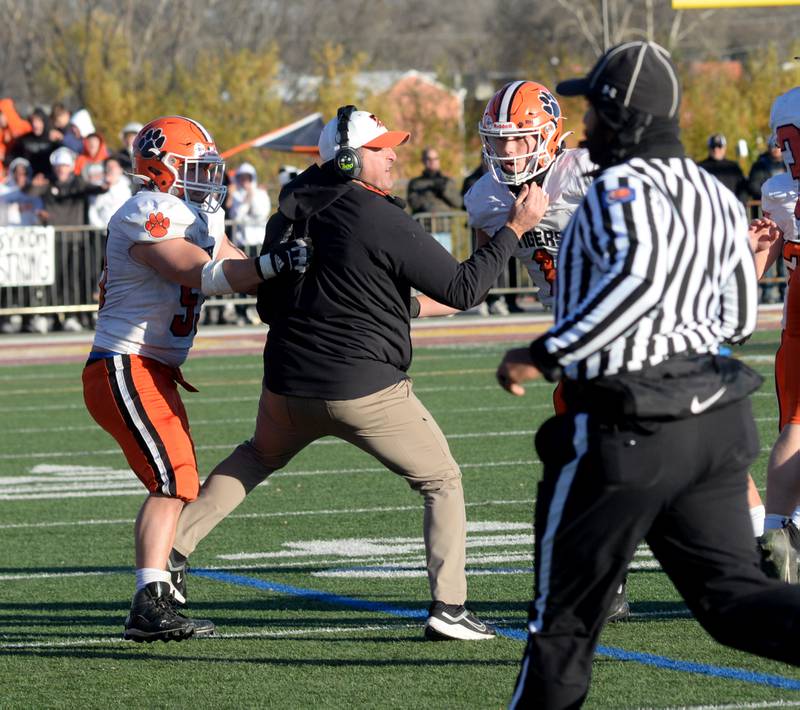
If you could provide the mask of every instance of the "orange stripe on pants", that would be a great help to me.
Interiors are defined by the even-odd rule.
[[[101,427],[113,436],[120,446],[130,467],[151,493],[159,493],[189,501],[194,500],[200,491],[196,459],[187,415],[176,385],[176,378],[181,377],[177,370],[154,360],[134,355],[122,355],[96,360],[87,364],[83,372],[84,400],[90,414]]]

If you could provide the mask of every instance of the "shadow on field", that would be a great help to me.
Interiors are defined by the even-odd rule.
[[[373,668],[422,668],[456,666],[475,667],[475,658],[423,658],[403,659],[399,658],[367,659],[295,658],[260,657],[251,655],[223,656],[212,653],[212,648],[222,643],[219,639],[181,643],[181,649],[174,652],[155,653],[151,651],[152,645],[124,642],[125,650],[92,648],[88,649],[64,648],[0,649],[0,657],[5,656],[48,658],[75,658],[99,660],[180,662],[240,664],[295,668],[301,667],[320,668],[360,667]],[[481,658],[481,666],[519,667],[519,659],[498,660]],[[291,639],[282,638],[274,640],[284,643],[288,640],[322,642],[334,639]],[[349,639],[336,639],[337,643],[343,641],[363,643],[364,637],[356,637]],[[186,643],[196,647],[191,655],[185,655]],[[408,639],[386,639],[386,641],[408,643]],[[201,656],[200,645],[209,652]],[[418,643],[431,644],[420,638]],[[436,647],[449,647],[442,643]]]

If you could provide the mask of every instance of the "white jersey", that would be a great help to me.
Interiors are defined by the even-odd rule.
[[[774,221],[783,232],[784,246],[782,250],[787,282],[800,262],[800,237],[798,233],[798,221],[795,217],[795,211],[798,200],[798,192],[797,183],[789,173],[781,173],[770,178],[762,184],[761,193],[762,213]],[[783,320],[782,325],[784,328],[790,315],[787,311],[789,307],[789,288],[785,290]],[[797,318],[797,314],[792,314],[793,321]]]
[[[586,175],[596,169],[585,149],[567,149],[560,154],[549,169],[542,184],[542,188],[549,198],[548,209],[539,224],[521,237],[518,248],[514,254],[526,267],[534,284],[538,289],[538,297],[542,304],[549,308],[553,301],[553,284],[562,232],[580,203],[593,179]],[[509,211],[515,200],[515,195],[507,185],[497,182],[491,173],[485,173],[466,194],[464,199],[471,227],[481,230],[492,236],[506,224]]]
[[[113,352],[146,356],[174,367],[183,363],[192,345],[204,296],[197,290],[166,280],[150,267],[133,259],[129,251],[135,244],[151,244],[172,239],[185,239],[201,248],[215,259],[224,239],[224,210],[211,214],[202,213],[174,195],[151,191],[140,191],[129,198],[109,220],[104,280],[101,284],[101,305],[96,326],[94,345]]]

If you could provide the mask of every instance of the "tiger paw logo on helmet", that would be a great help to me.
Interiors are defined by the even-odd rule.
[[[144,133],[140,138],[137,148],[139,152],[143,157],[150,158],[154,158],[158,156],[166,141],[166,137],[160,128],[151,128]]]
[[[543,110],[555,118],[559,118],[561,113],[559,104],[555,98],[550,92],[542,91],[539,95],[540,102]]]
[[[164,237],[167,233],[170,222],[169,218],[164,216],[162,212],[150,213],[148,220],[145,225],[145,228],[150,235],[155,238],[159,238]]]

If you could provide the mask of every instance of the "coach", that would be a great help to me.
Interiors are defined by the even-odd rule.
[[[412,287],[458,310],[479,304],[518,246],[518,238],[538,222],[547,207],[547,196],[536,186],[522,191],[510,212],[506,226],[465,262],[459,263],[412,219],[391,194],[394,148],[407,141],[409,133],[388,130],[373,114],[347,106],[323,130],[319,145],[323,165],[311,167],[284,188],[277,213],[268,222],[266,243],[276,243],[290,234],[303,234],[313,242],[315,266],[302,279],[286,279],[280,288],[259,290],[258,311],[271,328],[264,354],[265,377],[254,436],[214,469],[195,504],[186,507],[179,524],[174,548],[184,556],[263,479],[284,466],[304,447],[323,436],[336,436],[358,446],[403,478],[425,498],[423,529],[432,603],[426,625],[427,637],[478,640],[494,637],[494,629],[467,611],[465,565],[466,523],[460,471],[436,422],[414,394],[407,372],[411,361],[410,318],[419,312],[419,302],[410,295]]]
[[[535,594],[530,610],[528,643],[510,707],[579,708],[588,692],[593,654],[611,599],[643,537],[701,625],[719,642],[763,656],[799,664],[800,589],[767,579],[760,568],[746,502],[746,470],[760,449],[747,395],[760,385],[760,377],[737,361],[718,355],[720,342],[739,343],[755,329],[757,285],[744,210],[733,194],[684,155],[678,129],[679,81],[668,52],[652,42],[629,42],[608,50],[586,78],[562,82],[556,90],[563,95],[586,95],[589,105],[584,121],[589,152],[601,169],[567,228],[561,248],[554,326],[528,348],[509,352],[498,370],[499,383],[514,394],[522,394],[521,382],[541,374],[552,380],[564,378],[568,413],[548,420],[536,434],[536,447],[545,470],[536,501]]]

